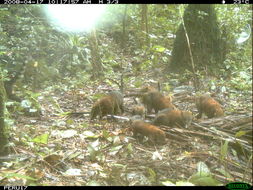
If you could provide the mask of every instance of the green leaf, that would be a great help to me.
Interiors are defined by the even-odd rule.
[[[143,81],[141,80],[137,80],[136,82],[135,80],[134,86],[138,88],[142,86],[143,85]]]
[[[113,155],[117,154],[119,150],[124,146],[122,145],[120,145],[118,146],[113,147],[110,149],[110,153]]]
[[[163,90],[169,92],[171,88],[169,84],[167,83],[166,83],[163,88],[165,89]]]
[[[87,128],[89,126],[88,123],[83,123],[82,126],[83,128]]]
[[[221,91],[222,93],[226,92],[226,87],[224,86],[222,86]]]
[[[157,46],[159,45],[153,47],[153,49],[157,52],[164,52],[166,48],[165,48],[161,46]]]
[[[221,168],[219,168],[215,170],[219,172],[222,174],[227,178],[229,179],[233,179],[233,178],[228,172]]]
[[[246,131],[240,131],[236,133],[235,136],[237,138],[238,138],[246,134]]]
[[[186,181],[178,181],[177,183],[176,181],[176,186],[196,186],[194,184]]]
[[[193,179],[190,179],[189,181],[196,185],[203,186],[217,186],[221,184],[215,179],[210,176],[203,176],[205,177],[200,176]]]
[[[197,164],[197,168],[198,172],[194,174],[189,178],[189,182],[190,182],[196,185],[207,186],[216,186],[221,184],[216,180],[217,179],[212,178],[210,171],[206,164],[204,162],[200,162]]]
[[[227,156],[228,148],[228,142],[226,139],[225,143],[221,146],[221,156],[220,154],[221,160],[225,160],[223,159]]]
[[[100,136],[95,134],[91,131],[84,131],[83,134],[85,137],[86,138],[97,138]]]
[[[89,152],[90,159],[91,161],[95,161],[96,155],[97,155],[97,151],[89,144],[88,143],[87,148]]]
[[[133,151],[132,143],[130,143],[127,145],[127,149],[130,154],[134,152]]]
[[[113,139],[113,145],[115,145],[120,144],[121,140],[120,142],[120,137],[118,136],[114,136]]]
[[[205,173],[210,174],[210,171],[207,165],[203,162],[198,162],[197,165],[197,171],[201,173]]]
[[[39,136],[38,136],[33,139],[32,138],[32,142],[43,144],[47,144],[48,142],[48,140],[49,134],[43,134]]]
[[[90,181],[85,185],[90,186],[100,186],[102,185],[98,182],[93,180],[91,181]]]
[[[8,174],[3,177],[9,178],[16,177],[23,179],[31,180],[35,181],[38,180],[29,176],[19,174],[15,173],[8,173]]]
[[[71,112],[62,112],[57,115],[59,116],[67,116],[71,114]]]
[[[107,130],[103,130],[102,132],[102,136],[107,139],[109,136],[110,138],[110,134]]]
[[[126,168],[127,166],[126,165],[114,163],[113,165],[114,167],[122,169],[122,168]]]
[[[72,125],[74,122],[74,120],[72,119],[68,119],[66,122],[67,125]]]
[[[149,177],[149,178],[151,182],[155,182],[156,180],[156,176],[157,176],[155,171],[153,169],[149,168],[148,167],[148,172],[150,176]]]

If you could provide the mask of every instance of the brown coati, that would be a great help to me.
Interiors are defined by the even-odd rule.
[[[132,110],[132,114],[135,115],[137,115],[144,116],[145,110],[144,106],[139,105],[135,105]]]
[[[111,91],[113,92],[108,93],[108,95],[96,101],[92,108],[90,115],[91,120],[95,118],[99,115],[100,119],[104,116],[108,114],[114,115],[115,114],[120,114],[124,112],[123,105],[123,95],[119,92],[115,91]]]
[[[146,136],[148,137],[150,142],[157,144],[164,144],[165,142],[165,136],[166,138],[165,132],[160,129],[156,126],[145,122],[140,120],[134,120],[132,124],[132,129],[135,137],[138,135],[136,134],[141,134],[142,136]]]
[[[150,86],[147,86],[143,87],[140,91],[141,93],[145,93],[153,91],[157,91],[154,87]]]
[[[171,108],[176,109],[174,105],[171,102],[171,98],[167,96],[162,95],[160,92],[156,91],[153,91],[145,93],[142,96],[142,101],[144,105],[145,105],[147,109],[147,113],[150,113],[152,110],[153,108],[155,111],[156,114],[159,110],[162,110],[166,108]]]
[[[221,106],[218,102],[208,95],[203,95],[201,96],[196,98],[196,106],[198,110],[199,114],[198,113],[197,118],[201,118],[203,113],[209,118],[218,117],[223,116],[224,114],[223,110]]]
[[[108,93],[108,95],[114,97],[116,102],[117,102],[117,106],[118,104],[121,112],[122,113],[124,113],[123,98],[123,96],[121,92],[117,91],[112,91]]]
[[[172,110],[178,110],[173,107],[169,107],[171,108],[166,108],[158,112],[158,116],[159,115],[163,114],[168,113]]]
[[[186,127],[190,126],[193,118],[192,113],[188,111],[184,111],[178,110],[167,109],[159,113],[156,117],[153,122],[155,125],[159,125],[174,126],[172,125],[178,124],[183,127],[184,127],[188,128]]]

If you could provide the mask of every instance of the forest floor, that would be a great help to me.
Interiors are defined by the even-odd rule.
[[[1,185],[125,185],[129,186],[136,185],[168,185],[184,183],[188,180],[197,185],[210,185],[225,184],[229,182],[244,181],[252,184],[252,96],[248,93],[232,97],[221,94],[215,97],[221,101],[225,111],[225,117],[211,119],[203,118],[198,120],[194,119],[192,124],[189,128],[167,127],[162,127],[168,137],[165,145],[152,145],[145,140],[141,142],[134,138],[132,132],[128,130],[130,126],[128,121],[118,119],[114,120],[105,118],[101,120],[97,119],[90,121],[89,114],[68,115],[69,112],[89,112],[94,102],[94,94],[106,93],[110,89],[118,89],[104,82],[88,83],[84,82],[76,86],[60,85],[40,90],[41,95],[39,99],[41,110],[41,116],[35,117],[20,115],[16,116],[14,125],[11,129],[11,140],[13,149],[16,156],[7,162],[3,162],[0,166]],[[179,109],[192,111],[196,117],[197,111],[193,98],[194,94],[189,87],[182,86],[181,91],[172,86],[170,94],[174,97],[173,102]],[[124,97],[124,104],[125,110],[123,117],[131,118],[130,110],[135,103],[133,97]],[[153,76],[145,75],[142,79],[149,84]],[[135,89],[128,84],[129,88],[125,88],[125,94]],[[206,175],[199,176],[195,173],[201,169]]]

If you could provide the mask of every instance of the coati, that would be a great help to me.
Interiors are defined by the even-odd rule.
[[[175,107],[169,107],[171,108],[166,108],[158,112],[158,115],[165,114],[171,111],[172,110],[178,110],[173,108]]]
[[[120,114],[124,112],[123,105],[123,95],[119,92],[115,91],[111,91],[113,92],[108,93],[108,95],[96,101],[92,108],[90,116],[91,120],[95,118],[99,115],[100,119],[104,116],[108,114]]]
[[[150,142],[158,144],[165,144],[165,136],[166,138],[165,132],[160,129],[156,126],[150,124],[140,120],[134,120],[132,124],[132,128],[135,138],[137,135],[138,134],[142,134],[140,135],[146,136],[148,137]]]
[[[166,108],[171,108],[176,109],[174,105],[171,102],[171,98],[167,96],[162,95],[160,92],[156,91],[149,91],[151,92],[144,93],[142,96],[142,100],[143,104],[147,107],[147,112],[150,113],[154,108],[156,114],[159,110],[162,110]]]
[[[124,113],[123,98],[123,96],[121,92],[117,91],[112,91],[107,95],[114,97],[116,101],[119,106],[121,112]]]
[[[153,91],[157,91],[154,87],[150,86],[146,86],[144,87],[139,91],[142,93],[150,92]]]
[[[186,128],[191,124],[193,118],[192,113],[188,111],[184,111],[178,110],[166,109],[168,110],[163,110],[163,111],[159,113],[153,122],[156,125],[163,125],[172,126],[176,124],[178,124],[183,127],[187,127]]]
[[[222,109],[220,104],[218,102],[208,95],[203,95],[201,96],[196,98],[196,106],[199,113],[197,116],[197,118],[201,118],[202,117],[202,113],[204,113],[208,118],[219,117],[224,115],[223,109]]]
[[[133,107],[132,112],[133,115],[138,115],[143,116],[145,112],[145,110],[144,106],[138,105],[137,105]]]

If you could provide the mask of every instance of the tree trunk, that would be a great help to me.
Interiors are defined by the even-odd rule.
[[[3,79],[1,75],[0,82],[0,155],[7,155],[9,153],[8,144],[8,139],[7,132],[5,127],[4,116],[5,104],[4,106],[5,95],[5,91],[3,81]]]
[[[183,24],[180,25],[176,34],[176,38],[174,42],[172,53],[172,57],[169,69],[170,68],[177,72],[181,71],[182,72],[186,69],[193,70],[191,59],[193,58],[195,67],[196,69],[201,70],[208,68],[210,73],[214,71],[213,69],[219,68],[222,64],[225,59],[225,41],[221,37],[221,33],[218,27],[218,23],[215,11],[214,6],[209,4],[190,4],[185,10],[183,18],[185,27]],[[184,31],[187,31],[188,38],[189,44],[187,43],[187,38]],[[192,54],[192,58],[189,51],[189,45],[191,49]]]
[[[141,23],[140,23],[142,35],[141,36],[141,41],[140,43],[142,47],[144,45],[149,46],[149,38],[148,34],[149,36],[148,23],[148,5],[146,4],[142,4],[141,7]],[[145,39],[142,37],[145,36]],[[143,35],[144,34],[146,35]]]
[[[125,5],[124,14],[122,26],[123,26],[122,29],[122,36],[121,47],[125,52],[126,42],[126,30],[127,16],[127,5]]]
[[[95,78],[103,76],[103,69],[99,52],[98,44],[97,40],[96,31],[97,30],[93,29],[88,38],[89,39],[89,43],[91,52],[91,59],[93,71],[93,77],[95,77]]]

